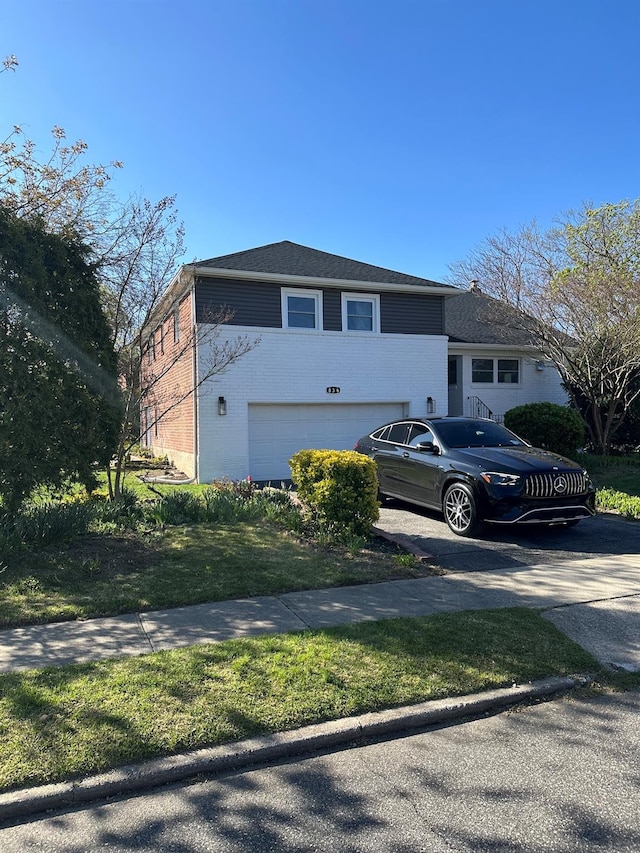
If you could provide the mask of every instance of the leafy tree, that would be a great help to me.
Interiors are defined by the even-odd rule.
[[[556,365],[575,407],[581,412],[592,443],[599,453],[606,454],[640,391],[640,200],[605,205],[595,208],[585,203],[580,210],[567,213],[550,229],[541,232],[535,222],[512,233],[505,231],[487,239],[464,260],[450,267],[456,280],[478,280],[488,293],[516,309],[515,322],[528,332],[538,350]],[[500,318],[486,318],[493,323]]]
[[[47,233],[41,221],[17,217],[0,206],[0,402],[0,491],[5,507],[14,511],[37,484],[59,485],[65,478],[76,478],[89,488],[93,483],[95,464],[106,465],[113,451],[120,417],[115,354],[111,345],[109,329],[101,307],[98,280],[94,267],[87,261],[87,249],[75,239]]]

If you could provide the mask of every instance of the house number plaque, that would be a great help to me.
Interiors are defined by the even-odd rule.
[[[334,386],[330,386],[326,388],[326,393],[331,394],[339,394],[341,390],[340,387]]]

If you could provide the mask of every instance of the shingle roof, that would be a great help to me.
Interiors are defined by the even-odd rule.
[[[520,327],[515,318],[517,313],[514,308],[477,290],[469,290],[445,300],[445,332],[452,343],[505,344],[520,346],[532,345],[535,341],[532,335]]]
[[[207,266],[215,268],[342,280],[449,288],[449,285],[387,269],[318,250],[288,241],[283,241],[243,251],[195,262],[195,266]]]

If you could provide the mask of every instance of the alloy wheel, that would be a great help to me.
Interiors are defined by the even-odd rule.
[[[476,521],[476,514],[473,499],[469,493],[464,487],[453,485],[447,491],[445,497],[443,510],[447,523],[454,533],[461,535],[468,534],[474,526]]]

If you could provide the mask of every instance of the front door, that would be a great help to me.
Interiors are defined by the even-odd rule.
[[[451,416],[462,416],[464,412],[463,375],[463,360],[461,355],[450,355],[448,359],[448,414]]]

